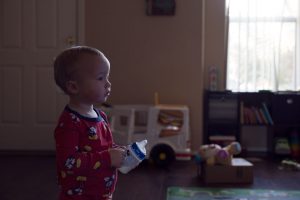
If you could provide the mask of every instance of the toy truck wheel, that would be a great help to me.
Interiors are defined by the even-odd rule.
[[[155,146],[154,146],[151,151],[150,154],[150,158],[154,163],[156,166],[163,167],[169,166],[175,159],[175,153],[173,149],[168,145],[164,144],[159,144]]]

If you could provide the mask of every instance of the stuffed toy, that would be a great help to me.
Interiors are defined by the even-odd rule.
[[[241,146],[239,142],[233,142],[228,145],[222,148],[219,144],[214,144],[202,145],[199,149],[198,153],[196,157],[196,160],[200,161],[204,161],[209,165],[219,164],[226,165],[231,165],[231,163],[233,156],[239,154],[241,151]]]

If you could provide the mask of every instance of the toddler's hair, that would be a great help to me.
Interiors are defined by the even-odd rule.
[[[66,83],[72,79],[76,71],[76,67],[75,66],[78,61],[83,54],[98,55],[102,55],[102,53],[97,49],[92,47],[84,46],[76,46],[74,47],[68,48],[64,50],[55,58],[54,65],[54,76],[56,84],[67,94],[69,94],[66,87]]]

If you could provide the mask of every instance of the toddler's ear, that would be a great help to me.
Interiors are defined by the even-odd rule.
[[[66,86],[66,88],[69,94],[77,94],[78,92],[78,86],[76,81],[67,81]]]

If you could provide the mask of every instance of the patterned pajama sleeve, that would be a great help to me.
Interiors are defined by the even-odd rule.
[[[87,151],[79,151],[79,135],[78,131],[72,130],[67,130],[61,129],[56,132],[56,146],[57,158],[59,169],[63,169],[61,173],[78,174],[82,175],[83,174],[89,174],[89,171],[100,166],[100,163],[104,167],[110,167],[111,163],[110,162],[110,156],[107,150],[100,152],[89,152],[88,146],[85,147]]]

